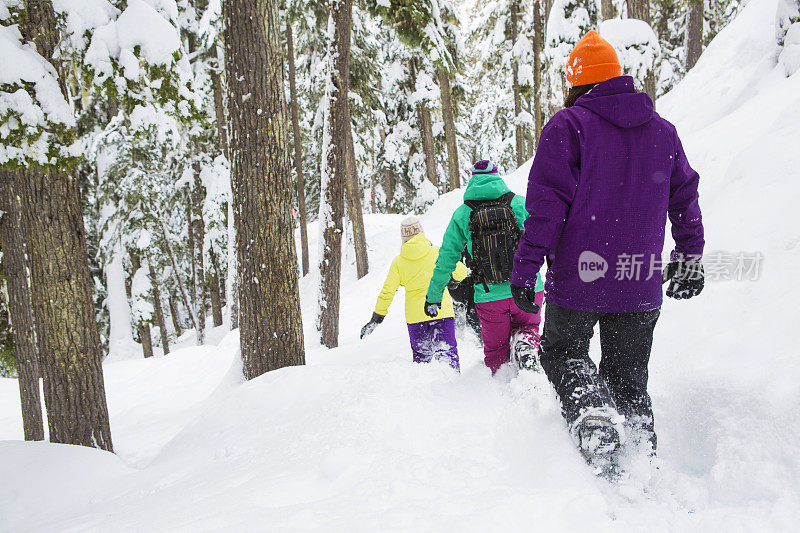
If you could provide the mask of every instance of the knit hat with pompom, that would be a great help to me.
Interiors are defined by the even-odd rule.
[[[498,167],[489,160],[483,160],[476,162],[472,168],[472,175],[481,174],[493,174],[498,173]]]

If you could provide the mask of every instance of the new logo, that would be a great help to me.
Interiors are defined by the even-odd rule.
[[[608,263],[603,257],[596,253],[587,250],[582,252],[578,260],[578,270],[580,279],[584,282],[590,283],[604,276],[608,270]]]

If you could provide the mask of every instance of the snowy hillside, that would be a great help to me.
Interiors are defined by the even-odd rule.
[[[163,358],[106,362],[104,370],[116,456],[90,448],[23,442],[17,382],[0,379],[0,530],[200,531],[225,530],[628,531],[789,531],[800,522],[800,355],[795,333],[800,299],[800,229],[796,210],[800,198],[800,72],[788,78],[777,60],[774,26],[777,0],[755,0],[716,38],[684,81],[658,103],[658,111],[677,125],[691,163],[701,173],[701,200],[706,228],[708,260],[716,254],[760,253],[763,257],[758,281],[710,281],[702,295],[688,302],[666,300],[656,334],[649,376],[659,438],[658,471],[645,464],[631,464],[633,480],[616,487],[591,475],[565,432],[555,395],[542,375],[522,375],[507,382],[491,378],[474,337],[460,340],[462,375],[455,374],[443,364],[412,365],[399,292],[385,322],[368,339],[358,341],[359,328],[368,320],[388,266],[399,249],[399,215],[365,215],[371,273],[357,281],[351,248],[347,248],[343,278],[340,347],[331,351],[320,347],[314,326],[319,276],[314,270],[300,282],[308,365],[271,372],[244,384],[236,365],[236,333],[223,337],[216,346],[184,347]],[[452,210],[461,203],[460,190],[441,197],[421,219],[430,240],[439,243]],[[527,165],[506,178],[513,190],[525,193]],[[312,266],[316,261],[318,227],[309,227]],[[591,352],[600,355],[596,337]]]

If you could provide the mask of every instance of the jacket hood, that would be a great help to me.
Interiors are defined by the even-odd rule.
[[[511,191],[497,172],[490,174],[477,174],[473,175],[468,184],[463,197],[464,200],[488,200],[495,199]]]
[[[637,127],[647,122],[653,117],[654,109],[653,102],[646,93],[637,92],[634,87],[633,77],[628,76],[617,76],[599,84],[588,93],[577,99],[575,105],[589,110],[616,126],[624,128],[632,128]]]
[[[409,239],[407,242],[402,244],[400,254],[403,257],[410,260],[416,260],[425,256],[431,249],[432,245],[423,233],[418,233],[418,234]]]

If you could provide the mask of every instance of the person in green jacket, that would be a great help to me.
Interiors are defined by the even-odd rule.
[[[484,201],[510,199],[510,206],[520,232],[527,215],[524,196],[513,194],[500,176],[497,167],[489,161],[481,160],[472,167],[472,176],[463,195],[465,203],[456,209],[446,230],[426,296],[425,313],[436,312],[441,304],[444,291],[465,247],[468,253],[475,261],[480,260],[473,255],[473,237],[470,228],[470,220],[474,208]],[[494,374],[502,365],[510,360],[512,342],[518,364],[525,368],[534,368],[538,366],[535,360],[535,353],[538,348],[541,312],[527,313],[518,308],[512,297],[510,284],[507,280],[499,283],[479,282],[475,284],[475,304],[481,322],[484,347],[484,361]],[[538,275],[535,289],[535,300],[541,308],[543,297],[543,283]],[[468,265],[474,271],[475,265]]]

